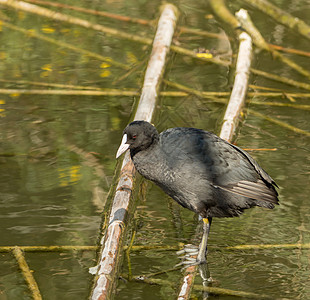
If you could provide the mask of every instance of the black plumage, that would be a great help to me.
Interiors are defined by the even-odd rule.
[[[211,217],[231,217],[238,216],[246,209],[257,206],[272,208],[278,203],[278,192],[274,189],[277,185],[273,180],[258,164],[249,154],[238,147],[229,143],[212,133],[194,128],[171,128],[159,134],[154,126],[144,121],[134,121],[125,128],[122,143],[117,153],[117,157],[129,148],[131,157],[137,170],[141,175],[157,184],[171,197],[181,205],[193,211],[211,222]]]

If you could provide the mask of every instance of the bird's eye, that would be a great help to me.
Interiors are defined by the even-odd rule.
[[[132,138],[133,139],[135,140],[137,136],[135,135],[133,135]]]

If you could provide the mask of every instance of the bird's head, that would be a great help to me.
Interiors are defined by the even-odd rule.
[[[138,152],[146,149],[150,147],[153,143],[157,142],[158,138],[158,133],[156,129],[153,125],[148,122],[144,121],[133,121],[124,129],[123,133],[123,137],[120,145],[117,152],[116,157],[117,158],[122,154],[128,149],[132,150],[131,151],[131,157]]]

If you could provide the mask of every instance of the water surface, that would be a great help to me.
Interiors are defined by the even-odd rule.
[[[0,184],[1,246],[28,245],[97,245],[102,215],[116,167],[115,152],[120,142],[122,130],[132,117],[132,108],[137,98],[124,96],[115,97],[99,96],[30,95],[13,93],[0,95],[0,155],[1,173]],[[281,205],[272,211],[259,208],[252,209],[239,218],[213,220],[209,243],[209,268],[214,281],[213,285],[229,289],[269,295],[273,298],[308,299],[310,295],[308,250],[293,249],[242,250],[225,250],[224,247],[245,244],[280,244],[309,243],[309,138],[248,113],[240,128],[236,142],[241,148],[276,148],[276,151],[249,151],[278,183]],[[14,89],[44,89],[33,82],[55,83],[96,88],[123,88],[140,89],[150,48],[93,31],[4,8],[10,23],[22,28],[33,29],[47,36],[100,54],[127,65],[138,65],[134,72],[127,74],[128,71],[74,51],[27,36],[18,31],[2,27],[0,52],[1,62],[1,88]],[[191,242],[197,226],[197,220],[193,214],[175,204],[157,186],[142,181],[144,192],[137,192],[136,209],[125,240],[130,242],[132,231],[136,232],[134,245],[174,245]],[[26,259],[38,283],[43,299],[87,299],[93,280],[87,269],[97,264],[95,251],[67,253],[25,253]],[[160,131],[176,126],[196,127],[219,133],[225,106],[192,96],[181,98],[161,96],[154,122]],[[199,62],[183,56],[172,54],[166,70],[165,78],[201,91],[231,91],[233,70]],[[117,283],[116,299],[174,299],[182,274],[177,270],[153,277],[169,281],[169,285],[152,285],[122,280]],[[130,268],[133,275],[149,274],[173,268],[179,261],[174,251],[141,250],[130,252],[130,266],[126,257],[121,272],[125,278]],[[212,32],[233,34],[232,30],[218,20],[208,16],[212,13],[204,1],[183,1],[175,4],[181,9],[180,25],[203,29]],[[0,253],[0,299],[32,299],[12,255],[8,253]],[[305,50],[309,49],[309,41],[250,7],[246,6],[268,42]],[[77,3],[69,1],[65,3],[137,17],[152,19],[158,16],[159,2],[116,1],[84,1]],[[249,104],[252,109],[310,132],[309,111]],[[236,50],[237,43],[182,34],[177,36],[175,42],[188,49],[207,48],[216,55]],[[304,78],[277,61],[272,60],[269,54],[258,52],[253,59],[253,67],[305,82]],[[85,16],[90,21],[151,37],[154,29],[94,16]],[[308,1],[275,1],[277,5],[305,20],[310,8]],[[298,91],[291,87],[256,76],[251,76],[251,84],[293,91]],[[289,55],[297,62],[305,66],[309,65],[308,58]],[[278,101],[290,103],[288,99],[255,97],[258,101]],[[308,99],[296,98],[296,104],[308,104]],[[193,298],[204,299],[201,292],[193,292]],[[211,295],[210,299],[231,299],[227,296],[215,297]],[[62,11],[81,17],[85,15],[64,10]],[[236,11],[241,3],[234,3],[231,9]],[[201,279],[197,275],[196,283],[201,285]],[[163,90],[174,90],[164,85]]]

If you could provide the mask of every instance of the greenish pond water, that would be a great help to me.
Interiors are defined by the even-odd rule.
[[[115,154],[121,139],[123,129],[133,116],[132,109],[139,96],[110,96],[26,94],[13,91],[9,93],[0,92],[0,162],[1,169],[0,186],[0,246],[53,245],[97,245],[103,210],[117,165]],[[236,142],[240,147],[249,149],[268,148],[276,151],[248,151],[278,183],[281,205],[272,210],[252,209],[239,218],[214,220],[210,232],[208,262],[214,286],[229,289],[268,295],[272,298],[310,299],[309,249],[224,250],[225,247],[246,244],[289,244],[310,242],[309,216],[310,138],[248,113],[239,130]],[[0,63],[0,85],[2,89],[54,89],[38,85],[34,82],[52,83],[80,86],[140,90],[150,47],[64,23],[51,21],[46,18],[2,7],[1,19],[21,28],[34,30],[48,37],[91,51],[127,65],[133,64],[138,67],[131,72],[75,51],[31,37],[5,26],[1,26]],[[191,242],[198,222],[193,214],[173,202],[155,185],[142,181],[141,186],[137,186],[136,210],[129,226],[126,243],[130,242],[132,232],[136,231],[134,245],[174,245]],[[25,256],[44,299],[87,299],[91,289],[93,277],[87,270],[96,264],[96,253],[92,251],[57,253],[26,253]],[[154,123],[160,131],[177,126],[197,127],[218,133],[226,106],[193,96],[181,97],[160,97]],[[233,69],[203,63],[181,55],[171,54],[164,78],[201,91],[230,91],[233,83]],[[115,299],[175,299],[182,273],[177,270],[153,277],[169,281],[170,285],[151,285],[119,279],[115,293]],[[243,7],[248,9],[254,21],[268,42],[308,51],[310,42],[240,1],[230,6],[231,12]],[[180,260],[174,251],[141,250],[130,252],[130,265],[125,257],[121,273],[127,275],[130,267],[133,275],[149,274],[173,268]],[[159,1],[62,1],[63,3],[153,20],[158,14]],[[185,1],[174,2],[181,11],[179,25],[197,28],[217,33],[233,31],[220,21],[210,17],[211,11],[205,1]],[[13,299],[32,299],[12,253],[0,253],[0,300]],[[309,111],[284,107],[277,107],[249,104],[250,109],[310,132]],[[217,55],[238,48],[235,42],[177,33],[175,43],[192,51],[201,47],[212,50]],[[124,31],[152,37],[153,28],[70,11],[58,8],[59,11]],[[273,60],[268,53],[256,52],[252,67],[303,82],[308,81],[283,64]],[[310,2],[305,1],[272,1],[277,5],[306,21],[310,11]],[[288,91],[307,92],[257,76],[252,75],[249,83]],[[253,100],[291,103],[286,97],[270,98],[256,96]],[[286,54],[307,69],[310,58]],[[309,104],[309,98],[295,98],[297,104]],[[203,293],[194,291],[191,299],[203,299]],[[233,299],[233,297],[209,295],[209,299]],[[163,91],[176,90],[163,84]],[[195,284],[201,284],[201,278],[197,275]]]

